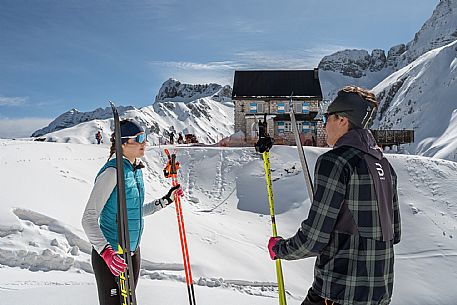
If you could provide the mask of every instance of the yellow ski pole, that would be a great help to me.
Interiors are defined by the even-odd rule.
[[[270,213],[272,225],[273,237],[277,237],[277,231],[275,218],[274,203],[271,174],[270,165],[269,154],[269,150],[262,153],[264,164],[266,181],[268,194],[269,203],[270,209]],[[279,299],[279,305],[286,305],[286,300],[282,268],[280,259],[275,259],[276,267],[276,272],[278,285]]]
[[[275,217],[274,204],[271,175],[270,164],[269,151],[273,145],[273,139],[269,136],[268,132],[267,119],[267,114],[264,114],[264,119],[263,124],[259,119],[258,123],[259,139],[255,145],[256,151],[262,154],[264,165],[265,173],[268,195],[271,219],[272,225],[273,237],[277,237],[277,233]],[[282,268],[280,259],[275,259],[276,268],[276,272],[278,285],[279,301],[279,305],[286,305],[286,300]]]

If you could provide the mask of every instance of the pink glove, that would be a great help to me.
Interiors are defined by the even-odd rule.
[[[112,247],[108,245],[102,252],[101,255],[104,260],[112,273],[115,276],[119,276],[120,273],[124,271],[127,266],[127,265],[123,259],[112,249]]]
[[[268,248],[271,259],[273,260],[277,259],[276,254],[273,250],[273,248],[277,243],[278,241],[282,240],[282,237],[271,237],[269,240],[268,244]]]
[[[184,198],[184,193],[182,189],[183,188],[180,188],[178,189],[173,193],[182,198],[183,196]]]

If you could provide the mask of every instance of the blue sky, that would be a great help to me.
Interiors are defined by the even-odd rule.
[[[382,49],[387,50],[392,46],[410,41],[432,13],[439,0],[370,1],[362,0],[287,0],[281,1],[259,0],[254,1],[162,0],[111,1],[107,0],[82,1],[66,0],[0,0],[0,137],[22,136],[45,125],[62,113],[72,108],[87,111],[106,106],[108,98],[121,105],[143,106],[152,104],[160,85],[171,76],[183,82],[231,84],[234,69],[305,69],[315,67],[323,56],[345,48]]]

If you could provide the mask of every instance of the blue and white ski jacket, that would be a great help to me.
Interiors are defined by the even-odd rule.
[[[135,250],[139,244],[143,229],[143,213],[144,191],[144,183],[141,168],[133,167],[129,160],[124,159],[125,194],[126,196],[126,205],[128,220],[128,225],[130,240],[130,247],[131,251]],[[118,224],[117,220],[118,210],[118,205],[117,200],[118,194],[117,187],[115,187],[101,212],[99,220],[100,227],[105,237],[113,249],[117,249],[119,241],[118,238]],[[105,170],[110,167],[116,168],[116,157],[105,164],[99,172],[97,177]]]
[[[99,253],[109,244],[114,250],[118,250],[117,203],[117,184],[116,159],[112,158],[102,167],[97,175],[94,186],[82,217],[82,225],[85,232],[94,249]],[[158,199],[143,205],[144,201],[144,185],[141,167],[144,167],[141,162],[132,165],[129,160],[124,158],[124,171],[126,194],[126,200],[131,251],[135,251],[140,243],[144,222],[143,217],[154,213],[161,209],[170,203],[166,198]]]

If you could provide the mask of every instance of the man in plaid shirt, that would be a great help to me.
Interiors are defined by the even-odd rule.
[[[370,131],[366,128],[377,105],[375,97],[371,92],[357,87],[344,87],[331,104],[323,118],[327,136],[327,143],[334,148],[320,156],[317,161],[315,169],[314,199],[307,219],[303,221],[297,233],[289,239],[271,238],[268,245],[272,259],[282,259],[291,260],[317,256],[314,271],[314,281],[302,305],[324,304],[347,305],[389,304],[392,296],[394,272],[394,254],[393,245],[399,242],[401,225],[397,192],[397,175],[377,145]]]

